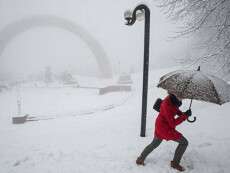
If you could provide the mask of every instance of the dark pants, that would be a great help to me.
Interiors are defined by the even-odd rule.
[[[173,159],[174,163],[179,164],[184,153],[188,145],[188,140],[183,136],[178,140],[176,140],[174,141],[179,143],[175,151],[174,157]],[[155,137],[151,143],[146,147],[145,148],[141,154],[140,156],[143,160],[156,148],[161,144],[162,140]]]

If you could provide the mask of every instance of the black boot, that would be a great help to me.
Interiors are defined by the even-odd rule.
[[[181,172],[185,171],[185,168],[180,165],[181,164],[176,163],[173,161],[171,161],[171,167]]]
[[[140,155],[136,160],[136,164],[139,165],[145,166],[143,165],[145,165],[144,160]]]

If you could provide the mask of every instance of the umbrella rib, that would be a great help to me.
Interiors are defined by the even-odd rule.
[[[217,104],[220,104],[221,106],[222,103],[219,97],[219,95],[214,84],[211,79],[208,78],[210,77],[206,76],[211,84],[214,92],[216,96],[217,100]]]
[[[219,97],[219,95],[216,89],[214,84],[212,84],[213,86],[214,92],[216,96],[218,103],[219,104],[220,104],[221,106],[222,102]]]
[[[212,86],[213,90],[217,100],[216,104],[217,104],[221,105],[221,101],[219,97],[219,95],[214,84],[210,78],[209,79],[208,75],[204,75],[202,72],[201,75],[203,75],[206,79],[207,77],[207,79]]]
[[[178,74],[178,73],[182,71],[183,70],[178,71],[180,70],[172,72],[170,72],[170,73],[165,75],[160,78],[160,82],[161,80],[162,82],[168,79],[168,78]]]
[[[158,87],[170,77],[171,78],[173,76],[178,75],[176,74],[177,73],[173,74],[167,77],[161,81],[160,82],[157,86]],[[164,76],[163,75],[163,77],[164,77]]]
[[[182,96],[190,83],[191,83],[191,79],[193,78],[195,74],[191,75],[193,76],[190,76],[185,85],[183,88],[182,93],[181,91],[181,96]]]

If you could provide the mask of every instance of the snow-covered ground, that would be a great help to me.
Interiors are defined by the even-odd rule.
[[[11,118],[17,114],[16,98],[17,94],[16,90],[11,90],[0,93],[0,173],[92,173],[133,173],[137,172],[150,173],[154,172],[161,173],[176,172],[169,167],[169,163],[173,156],[177,144],[173,142],[163,142],[146,160],[146,166],[136,166],[135,160],[145,146],[152,141],[153,126],[156,116],[156,112],[152,110],[152,105],[156,98],[166,96],[166,91],[155,87],[161,75],[173,70],[171,69],[152,71],[150,75],[149,84],[147,125],[147,137],[143,138],[139,137],[140,129],[141,97],[142,89],[141,74],[132,76],[134,81],[132,92],[118,92],[105,95],[98,95],[98,90],[93,90],[74,88],[41,88],[21,87],[22,107],[22,112],[41,117],[53,117],[54,119],[43,121],[28,122],[20,125],[12,125]],[[228,115],[230,111],[230,102],[222,106],[194,101],[193,106],[193,115],[197,116],[197,121],[192,124],[186,122],[179,126],[178,130],[182,132],[186,136],[190,143],[188,148],[183,158],[182,163],[188,170],[185,172],[198,173],[228,173],[230,169],[230,116]],[[189,105],[189,101],[185,101],[182,110],[186,110]]]

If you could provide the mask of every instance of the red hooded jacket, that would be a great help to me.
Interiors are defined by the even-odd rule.
[[[177,106],[173,104],[170,98],[170,96],[167,96],[162,102],[160,108],[160,112],[155,122],[155,131],[154,133],[155,137],[156,137],[163,140],[163,139],[168,140],[178,140],[181,138],[182,134],[175,129],[177,125],[178,125],[187,119],[187,116],[181,112]],[[175,118],[176,115],[180,115],[179,117]]]

